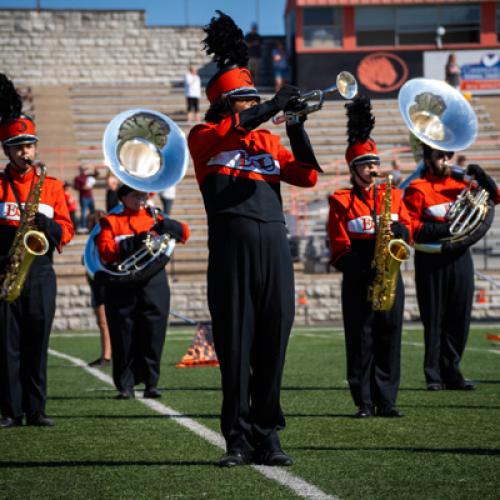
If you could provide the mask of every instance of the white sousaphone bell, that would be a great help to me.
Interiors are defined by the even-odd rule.
[[[189,157],[185,134],[171,118],[156,111],[145,109],[131,109],[116,115],[107,126],[103,138],[103,151],[106,164],[112,173],[123,183],[138,191],[149,192],[160,192],[179,183],[186,173]],[[170,256],[175,246],[175,240],[163,235],[155,239],[150,238],[146,243],[146,248],[142,248],[133,256],[112,270],[102,264],[95,243],[95,238],[101,229],[98,223],[90,233],[84,252],[84,263],[88,275],[92,280],[100,270],[111,279],[134,280],[134,275],[141,272],[161,256]],[[109,213],[120,213],[124,206],[120,204]]]

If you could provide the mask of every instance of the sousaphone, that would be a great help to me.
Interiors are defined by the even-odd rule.
[[[145,109],[132,109],[116,115],[107,126],[103,138],[103,151],[106,164],[112,173],[123,183],[138,191],[149,192],[160,192],[179,183],[186,173],[189,157],[185,134],[171,118],[156,111]],[[112,270],[101,262],[95,243],[95,239],[101,229],[98,223],[90,233],[84,252],[84,264],[89,277],[98,281],[103,280],[107,282],[128,282],[146,279],[166,264],[175,246],[175,241],[164,235],[157,238],[149,238],[146,246]],[[124,209],[121,203],[109,213],[120,213]]]
[[[460,92],[443,81],[423,78],[415,78],[405,83],[400,90],[398,98],[400,112],[412,136],[412,149],[420,149],[419,141],[437,150],[454,152],[464,150],[473,144],[477,136],[478,122],[473,108]],[[429,253],[441,253],[443,249],[456,250],[471,246],[484,236],[492,223],[494,215],[494,206],[487,192],[472,182],[460,194],[447,212],[447,219],[450,223],[452,237],[435,244],[416,244],[415,249]],[[404,190],[413,179],[420,177],[424,169],[424,163],[421,158],[415,171],[399,185]],[[463,171],[454,167],[454,174],[462,178],[467,177]]]

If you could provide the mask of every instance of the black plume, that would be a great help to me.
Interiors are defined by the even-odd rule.
[[[214,54],[212,58],[220,70],[228,66],[235,65],[241,67],[245,67],[248,62],[248,49],[245,43],[243,32],[235,23],[231,17],[216,9],[216,13],[220,16],[217,18],[213,17],[208,25],[204,27],[204,31],[207,35],[203,41],[204,49],[208,55]]]
[[[372,130],[375,124],[375,118],[371,112],[371,103],[369,98],[365,96],[358,96],[351,102],[346,104],[347,113],[348,121],[347,126],[348,144],[351,145],[357,142],[364,142],[369,139]]]
[[[4,74],[0,72],[0,124],[19,117],[22,111],[22,99],[16,90],[11,80]]]

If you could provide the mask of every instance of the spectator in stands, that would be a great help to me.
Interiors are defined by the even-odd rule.
[[[392,182],[395,187],[399,185],[402,179],[401,168],[401,166],[399,160],[395,159],[391,161],[391,170],[388,174],[392,175]]]
[[[456,60],[456,55],[453,53],[451,53],[448,58],[447,63],[445,67],[445,81],[454,88],[459,89],[460,87],[460,68]]]
[[[76,214],[77,206],[77,202],[73,195],[72,195],[70,191],[70,187],[69,183],[65,182],[64,185],[64,194],[71,220],[75,229],[76,229],[77,225]]]
[[[286,52],[283,44],[281,41],[277,41],[275,47],[272,52],[272,57],[273,67],[275,86],[275,92],[277,92],[282,86],[284,82],[288,80],[288,64]]]
[[[190,123],[200,121],[199,107],[199,103],[201,95],[201,81],[196,68],[190,65],[189,70],[185,75],[184,80],[184,90],[187,103],[187,121]]]
[[[171,187],[166,189],[160,192],[159,194],[163,207],[163,211],[166,215],[170,215],[171,213],[176,194],[176,190],[175,185]]]
[[[458,155],[456,161],[456,166],[464,170],[466,169],[467,165],[466,166],[467,160],[467,159],[465,155],[461,154],[462,155]]]
[[[248,63],[248,68],[252,76],[255,85],[259,84],[261,60],[262,54],[262,38],[258,32],[258,26],[255,22],[251,24],[251,31],[247,33],[244,40],[248,48],[248,54],[249,58]]]
[[[95,360],[89,363],[89,366],[94,367],[100,367],[109,366],[111,361],[111,344],[109,330],[106,317],[105,306],[105,293],[106,287],[101,284],[96,284],[88,275],[87,278],[91,294],[91,306],[93,308],[100,334],[101,346],[101,355]],[[105,214],[104,210],[96,210],[89,218],[88,231],[91,232],[94,227]]]
[[[120,203],[118,196],[119,181],[113,174],[109,173],[106,179],[106,212],[108,212]]]
[[[80,166],[79,168],[80,174],[74,178],[74,189],[78,191],[79,195],[80,211],[80,220],[78,232],[87,232],[87,212],[93,213],[95,209],[95,205],[92,190],[96,181],[90,170],[85,168],[84,166]]]

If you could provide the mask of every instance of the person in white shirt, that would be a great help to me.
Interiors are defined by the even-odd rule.
[[[184,80],[184,87],[187,104],[187,122],[200,122],[199,106],[199,102],[201,95],[201,81],[196,68],[190,65],[189,70],[185,75]]]

